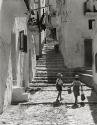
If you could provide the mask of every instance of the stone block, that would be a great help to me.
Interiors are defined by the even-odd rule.
[[[29,100],[29,94],[27,92],[26,94],[23,87],[13,87],[12,95],[12,99],[11,103],[14,104],[21,103],[19,102],[24,102]]]

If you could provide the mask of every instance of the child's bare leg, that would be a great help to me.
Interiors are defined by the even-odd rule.
[[[75,104],[77,104],[78,103],[77,96],[75,96]]]
[[[59,90],[58,92],[57,101],[59,98],[60,94]]]
[[[62,93],[60,90],[60,101],[62,99],[61,97],[61,93]]]

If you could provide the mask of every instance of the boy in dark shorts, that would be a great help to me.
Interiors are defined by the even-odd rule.
[[[75,80],[73,81],[71,86],[70,87],[74,86],[73,87],[73,91],[75,99],[75,101],[74,105],[77,105],[78,101],[78,96],[80,96],[80,88],[81,86],[81,91],[83,91],[82,84],[79,80],[79,75],[75,75]]]
[[[56,88],[58,92],[58,93],[56,101],[59,101],[59,96],[60,98],[60,102],[62,99],[61,95],[62,93],[63,80],[62,82],[63,75],[60,73],[57,74],[56,84]]]

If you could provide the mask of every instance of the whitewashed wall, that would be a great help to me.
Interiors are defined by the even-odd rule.
[[[24,1],[20,0],[0,0],[0,114],[3,110],[3,106],[5,108],[11,101],[12,86],[13,82],[12,75],[12,68],[11,51],[11,34],[14,22],[14,18],[17,16],[21,16],[22,15],[23,17],[25,10],[26,12],[26,7]]]
[[[58,34],[60,36],[61,40],[59,38],[59,41],[61,41],[60,45],[60,49],[62,52],[64,58],[64,62],[67,67],[80,67],[84,66],[84,39],[89,38],[93,38],[94,34],[94,32],[93,30],[89,30],[88,21],[88,19],[90,19],[94,17],[84,15],[83,4],[86,1],[84,0],[66,0],[65,4],[62,4],[60,8],[62,8],[60,12],[62,15],[62,19],[60,28],[57,29],[59,29]],[[61,35],[59,32],[61,27]],[[66,17],[66,10],[68,14]]]
[[[95,59],[95,55],[97,52],[97,32],[96,32],[93,42],[93,78],[94,82],[93,85],[96,91],[97,91],[97,75],[96,68]]]

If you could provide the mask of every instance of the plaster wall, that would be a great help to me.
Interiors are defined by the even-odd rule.
[[[27,87],[29,86],[29,82],[31,82],[35,74],[36,66],[36,60],[35,45],[33,37],[33,35],[27,28],[27,18],[25,17],[17,17],[15,18],[14,31],[16,33],[14,33],[16,37],[15,36],[14,43],[13,49],[14,48],[12,52],[13,61],[12,65],[13,63],[13,77],[16,82],[17,85],[23,87]],[[19,48],[20,41],[19,32],[21,31],[24,30],[24,34],[27,35],[27,52],[22,52]]]
[[[84,0],[66,0],[65,4],[60,4],[61,6],[61,11],[59,8],[59,12],[62,16],[61,17],[61,26],[60,23],[58,29],[58,34],[60,38],[59,37],[60,45],[60,49],[62,52],[64,59],[64,64],[68,67],[80,67],[84,66],[84,39],[89,38],[93,38],[94,34],[94,32],[93,30],[89,30],[89,27],[88,20],[95,17],[88,16],[84,15],[83,4],[86,1]]]
[[[56,9],[56,0],[49,0],[49,5],[52,5],[53,8]]]
[[[11,97],[13,81],[12,74],[12,68],[11,47],[11,41],[13,38],[11,36],[15,16],[18,16],[23,15],[26,9],[26,7],[23,1],[19,0],[0,0],[0,113],[2,113],[4,109],[5,109],[7,105],[11,103]]]
[[[93,81],[94,79],[93,85],[96,91],[97,91],[97,77],[96,64],[97,66],[96,61],[97,63],[95,56],[97,53],[97,32],[96,32],[93,42]]]

